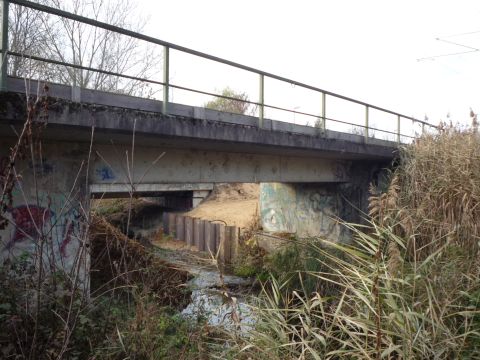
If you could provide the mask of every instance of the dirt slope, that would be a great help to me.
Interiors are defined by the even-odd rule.
[[[249,183],[234,183],[230,184],[220,184],[216,185],[214,190],[211,195],[196,208],[186,213],[186,215],[212,221],[217,220],[223,221],[228,225],[243,228],[248,228],[255,221],[258,215],[259,184]]]

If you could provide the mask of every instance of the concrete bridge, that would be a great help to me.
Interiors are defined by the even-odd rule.
[[[104,23],[26,0],[0,0],[0,46],[2,53],[0,73],[0,184],[3,190],[11,188],[9,194],[1,193],[7,210],[8,227],[0,231],[1,241],[0,258],[33,250],[39,238],[48,238],[56,261],[72,269],[79,246],[88,246],[84,233],[88,226],[89,201],[92,197],[109,196],[164,196],[170,204],[190,199],[189,206],[196,205],[219,182],[254,182],[263,184],[260,202],[260,215],[264,229],[272,231],[295,232],[303,236],[319,235],[341,240],[346,236],[336,220],[359,221],[362,209],[366,208],[369,183],[376,180],[381,169],[390,163],[402,138],[401,120],[418,122],[422,127],[429,124],[401,114],[273,74]],[[163,81],[141,78],[31,54],[17,53],[8,49],[8,11],[9,3],[48,13],[163,47]],[[171,103],[168,90],[172,88],[228,99],[222,95],[172,84],[169,74],[170,49],[242,70],[257,75],[259,80],[259,100],[248,102],[258,107],[258,117],[233,114],[197,107]],[[163,86],[163,101],[109,93],[58,84],[44,84],[28,79],[17,79],[8,76],[7,66],[10,55],[68,68],[76,72],[86,71]],[[266,118],[265,109],[279,109],[295,116],[298,111],[281,108],[265,103],[265,78],[288,83],[319,94],[321,114],[301,113],[321,121],[318,127],[302,126]],[[327,116],[326,102],[331,97],[366,108],[362,135],[337,132],[332,124],[354,124]],[[369,122],[371,109],[397,118],[395,131],[374,129]],[[371,138],[371,130],[385,132],[395,136],[396,142]],[[19,138],[29,139],[16,149],[15,163],[9,156]]]
[[[358,175],[356,169],[375,169],[390,162],[393,158],[398,143],[345,133],[265,119],[261,128],[256,117],[219,112],[213,110],[171,103],[169,114],[163,114],[161,101],[133,97],[84,89],[77,91],[70,86],[49,84],[47,93],[36,95],[37,89],[43,89],[44,84],[30,81],[27,90],[23,79],[7,78],[8,91],[0,93],[0,137],[4,139],[15,138],[20,132],[27,115],[27,94],[34,94],[33,98],[44,96],[47,125],[41,134],[45,152],[51,145],[61,150],[49,157],[47,163],[61,163],[62,152],[68,154],[69,161],[88,161],[88,193],[97,196],[119,196],[133,192],[147,194],[177,191],[200,191],[211,190],[213,183],[230,182],[331,183],[354,182]],[[71,152],[73,148],[77,149],[78,156],[72,156]],[[75,90],[75,99],[71,98]]]
[[[95,155],[94,169],[89,178],[94,193],[103,192],[123,193],[122,186],[141,183],[141,188],[151,192],[156,190],[156,184],[175,183],[256,182],[347,182],[350,176],[348,168],[354,163],[383,163],[391,161],[398,143],[352,134],[338,132],[266,119],[260,129],[256,117],[221,112],[203,108],[170,103],[169,114],[162,114],[162,101],[153,100],[83,89],[73,99],[71,86],[48,84],[48,92],[43,95],[48,96],[48,125],[42,135],[44,141],[59,142],[66,141],[70,144],[88,144],[93,141]],[[29,88],[25,90],[25,81],[21,79],[7,78],[8,91],[0,94],[2,104],[0,136],[15,136],[26,117],[26,93],[36,95],[37,90],[44,86],[34,81],[29,82]],[[136,162],[128,164],[124,154],[134,151]],[[126,174],[127,166],[135,168],[135,174]],[[154,162],[162,154],[161,160]],[[165,188],[160,185],[159,192]]]
[[[12,210],[12,226],[2,232],[2,239],[10,239],[3,251],[24,251],[41,224],[46,218],[56,218],[55,233],[64,256],[68,257],[70,237],[77,220],[88,212],[88,199],[97,196],[165,196],[170,199],[190,197],[192,206],[202,200],[217,182],[245,182],[278,183],[274,185],[265,184],[260,209],[265,228],[274,231],[300,232],[306,235],[328,235],[342,238],[341,232],[332,219],[337,216],[352,221],[359,218],[354,209],[365,209],[368,185],[377,175],[379,170],[392,160],[397,147],[396,143],[354,135],[290,124],[265,119],[263,127],[259,128],[256,118],[171,103],[169,115],[162,114],[160,101],[137,98],[82,89],[79,101],[72,101],[72,87],[49,84],[47,93],[39,94],[41,107],[34,121],[47,124],[41,130],[41,147],[33,147],[33,153],[27,155],[24,161],[16,164],[21,180],[16,183],[14,204],[18,211]],[[7,158],[24,125],[28,110],[27,97],[30,102],[37,100],[36,90],[45,86],[32,80],[26,90],[24,80],[8,78],[8,91],[0,93],[0,157]],[[28,221],[32,216],[26,205],[37,210],[36,220]],[[26,223],[31,227],[23,230],[14,224]]]

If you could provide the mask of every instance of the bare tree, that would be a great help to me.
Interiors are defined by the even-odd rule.
[[[25,54],[25,59],[13,57],[10,63],[10,73],[15,76],[24,76],[33,72],[47,80],[64,84],[73,84],[81,87],[141,96],[153,96],[155,90],[147,83],[98,72],[66,66],[40,64],[27,60],[29,54],[81,66],[141,78],[151,78],[162,71],[161,62],[161,48],[133,38],[75,21],[14,5],[10,18],[10,49],[15,52]],[[127,0],[38,0],[43,4],[141,33],[146,23],[146,18],[139,15],[135,16],[135,4]]]
[[[25,7],[14,5],[10,5],[9,20],[9,50],[23,54],[28,54],[40,56],[42,52],[42,46],[46,41],[45,32],[41,31],[42,25],[42,20],[39,13]],[[11,76],[20,77],[29,77],[31,71],[39,72],[37,63],[33,64],[27,59],[16,56],[9,57],[8,71]]]

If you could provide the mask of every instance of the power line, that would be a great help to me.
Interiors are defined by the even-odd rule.
[[[442,39],[443,38],[436,38],[437,41],[439,41],[454,45],[467,48],[472,50],[479,51],[479,49],[477,48],[472,47],[467,45],[456,43],[458,42],[454,42]]]
[[[473,34],[480,33],[480,29],[479,31],[475,31],[462,33],[452,35],[444,36],[443,37],[444,39],[447,38],[462,36],[469,35]]]
[[[466,45],[460,43],[447,40],[444,38],[448,38],[464,35],[476,33],[480,33],[480,31],[474,31],[476,32],[471,32],[467,33],[452,35],[441,38],[436,38],[437,41],[445,42],[446,43],[457,46],[465,48],[470,49],[470,50],[459,52],[455,52],[444,54],[435,55],[422,58],[418,58],[417,61],[431,60],[435,60],[436,58],[443,57],[454,56],[459,55],[476,52],[480,51],[480,49]]]

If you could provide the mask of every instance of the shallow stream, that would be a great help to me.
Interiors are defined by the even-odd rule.
[[[190,273],[194,277],[187,283],[191,292],[191,301],[182,312],[182,315],[190,318],[194,321],[203,321],[212,326],[222,326],[227,329],[234,329],[244,330],[255,323],[252,312],[247,302],[248,295],[251,291],[252,285],[252,280],[232,275],[222,275],[218,269],[213,265],[206,265],[195,263],[190,252],[179,250],[171,251],[173,250],[158,249],[157,254],[163,259]]]

